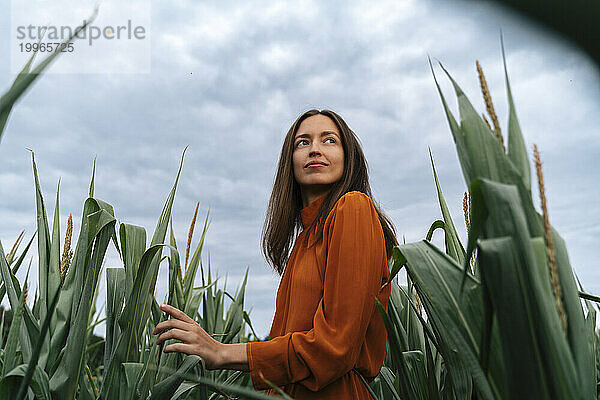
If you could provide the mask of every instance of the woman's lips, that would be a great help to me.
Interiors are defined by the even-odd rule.
[[[317,167],[323,167],[329,165],[321,162],[315,162],[317,163],[312,163],[306,166],[306,168]]]

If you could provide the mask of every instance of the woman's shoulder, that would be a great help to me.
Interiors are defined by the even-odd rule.
[[[381,226],[378,213],[371,198],[364,193],[356,191],[346,193],[340,197],[333,207],[326,220],[324,226],[324,231],[329,238],[332,235],[337,235],[341,232],[352,235],[358,232],[365,232],[370,229],[381,231]]]
[[[367,215],[371,215],[372,213],[376,213],[373,203],[370,197],[359,191],[352,191],[346,193],[339,198],[333,207],[329,216],[331,218],[340,213],[358,213]]]
[[[336,206],[351,204],[372,204],[371,198],[364,193],[359,191],[350,191],[341,196],[336,203]]]

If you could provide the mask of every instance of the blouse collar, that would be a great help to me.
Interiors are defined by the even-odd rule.
[[[320,209],[321,203],[322,205],[324,198],[325,200],[326,195],[323,195],[301,210],[301,216],[302,220],[303,228],[307,228],[315,219]]]

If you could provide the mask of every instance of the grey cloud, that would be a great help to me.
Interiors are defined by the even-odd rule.
[[[267,335],[272,317],[278,278],[269,268],[260,251],[260,233],[283,137],[296,116],[308,108],[331,108],[342,114],[360,138],[369,162],[373,192],[395,223],[400,239],[404,234],[408,242],[422,239],[431,223],[440,216],[428,152],[432,150],[441,184],[457,226],[464,238],[461,204],[465,187],[453,142],[426,58],[440,58],[480,112],[483,108],[474,66],[475,58],[482,62],[501,122],[506,127],[506,100],[498,30],[503,30],[513,93],[528,149],[536,142],[542,152],[549,196],[551,221],[566,238],[573,264],[587,289],[600,291],[600,281],[590,261],[596,257],[590,239],[597,231],[591,222],[598,222],[597,185],[599,144],[597,136],[600,78],[588,59],[558,39],[527,24],[513,13],[486,2],[409,1],[379,3],[366,8],[361,2],[314,3],[225,2],[218,5],[186,1],[152,3],[152,74],[129,75],[44,75],[16,106],[0,148],[0,238],[5,249],[25,227],[30,235],[35,231],[35,207],[30,155],[25,146],[34,148],[48,211],[52,213],[57,180],[62,176],[61,193],[62,233],[68,211],[73,213],[77,231],[82,205],[88,190],[93,156],[97,156],[96,195],[114,205],[119,221],[145,226],[150,238],[175,176],[183,148],[189,144],[172,215],[179,249],[184,249],[189,223],[197,200],[201,205],[196,237],[209,207],[211,223],[202,260],[224,277],[228,273],[228,289],[236,288],[246,267],[250,267],[247,301],[258,334]],[[436,66],[436,75],[452,109],[458,117],[454,93],[443,72]],[[0,82],[11,82],[6,66],[0,66]],[[118,266],[120,262],[113,249],[105,265]],[[158,293],[166,291],[166,275],[161,271]],[[0,42],[0,49],[8,55],[8,43]],[[434,243],[444,245],[437,233]]]

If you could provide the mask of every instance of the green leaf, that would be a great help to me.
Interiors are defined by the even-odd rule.
[[[35,234],[34,234],[28,243],[26,247],[19,258],[15,261],[13,266],[12,267],[12,276],[14,277],[17,273],[32,243],[35,236]],[[0,302],[1,302],[6,294],[6,287],[2,279],[2,285],[0,288]],[[7,264],[8,266],[8,260],[6,260]],[[0,279],[2,277],[1,273],[0,275]]]
[[[250,328],[256,340],[259,340],[259,338],[256,333],[252,325],[251,320],[248,313],[245,311],[243,311],[243,318]]]
[[[39,335],[39,326],[30,309],[24,304],[23,315],[23,319],[25,324],[20,333],[21,348],[25,359],[27,360],[30,355],[32,344],[37,342]],[[0,243],[0,274],[4,282],[8,295],[11,309],[15,310],[19,307],[21,292],[16,278],[9,269],[1,242]]]
[[[4,360],[2,372],[2,376],[4,377],[20,363],[17,354],[17,350],[19,343],[19,335],[21,330],[21,326],[24,304],[24,297],[25,291],[22,291],[19,298],[17,307],[12,307],[13,315],[7,339],[6,346],[4,350]]]
[[[396,370],[397,370],[400,377],[400,390],[402,394],[402,398],[410,399],[411,394],[410,385],[407,369],[404,361],[402,349],[405,347],[402,338],[384,307],[376,297],[375,300],[376,306],[384,322],[387,331],[389,347],[391,351],[391,356]]]
[[[152,391],[151,400],[158,399],[167,399],[171,397],[185,378],[200,361],[200,357],[196,356],[187,356],[181,366],[173,373],[166,378],[155,385]]]
[[[89,193],[88,197],[93,198],[94,196],[94,183],[95,179],[96,161],[96,157],[94,157],[93,164],[92,175],[89,188]]]
[[[115,343],[115,339],[119,337],[120,333],[120,328],[117,322],[121,314],[125,296],[125,268],[107,268],[106,272],[107,288],[106,296],[107,300],[106,305],[106,339],[104,350],[104,365],[108,366],[113,351],[113,347]]]
[[[397,392],[394,383],[394,375],[392,371],[387,367],[383,366],[379,374],[382,378],[382,381],[385,385],[391,394],[393,400],[401,400],[401,398]]]
[[[281,397],[271,396],[267,395],[262,392],[256,391],[251,388],[218,382],[206,377],[200,376],[191,376],[187,375],[185,379],[192,382],[202,383],[214,390],[217,389],[225,392],[229,394],[236,394],[241,396],[241,398],[254,400],[254,399],[258,400],[281,399]],[[284,393],[282,396],[285,399],[292,399]],[[278,387],[273,387],[277,390],[281,391]]]
[[[52,242],[49,242],[50,250],[48,262],[47,279],[47,295],[49,299],[53,299],[59,293],[59,289],[61,285],[60,268],[60,242],[61,244],[60,235],[59,200],[60,180],[57,187],[54,215],[53,219]],[[44,337],[41,356],[40,357],[40,364],[44,369],[48,360],[51,332],[50,334]],[[42,319],[42,315],[47,311],[45,310],[40,313],[40,319]]]
[[[224,329],[225,336],[222,341],[224,343],[232,343],[242,328],[243,322],[243,312],[245,288],[247,281],[248,273],[249,269],[247,267],[244,279],[234,301],[231,304],[227,313]]]
[[[169,297],[168,304],[169,304],[181,310],[185,309],[186,301],[184,297],[182,283],[183,285],[183,278],[180,273],[181,269],[180,257],[177,249],[175,236],[173,230],[172,216],[170,222],[170,234],[171,256],[169,259]]]
[[[127,224],[120,224],[119,230],[120,234],[122,257],[125,269],[126,295],[125,293],[127,299],[131,293],[131,292],[136,275],[139,267],[139,263],[146,248],[146,231],[143,227]]]
[[[431,240],[436,229],[440,229],[444,230],[445,228],[444,221],[440,220],[435,220],[430,227],[426,236],[426,240],[431,241]]]
[[[508,157],[519,172],[522,178],[523,185],[531,196],[531,177],[530,166],[526,148],[516,113],[507,71],[503,40],[502,35],[501,36],[503,65],[504,67],[506,87],[509,108],[508,133]]]
[[[411,388],[413,394],[411,399],[419,399],[428,400],[429,398],[427,378],[425,367],[425,361],[423,353],[418,350],[405,352],[403,354],[407,368],[407,371]]]
[[[497,398],[502,380],[498,376],[488,379],[478,362],[480,348],[479,343],[483,318],[481,291],[481,284],[469,274],[463,291],[460,290],[464,270],[451,258],[426,241],[398,246],[398,251],[406,260],[407,272],[413,281],[430,321],[452,380],[452,385],[458,399],[468,399],[471,395],[471,378],[475,384],[482,399]]]
[[[461,126],[459,126],[450,110],[439,85],[430,59],[429,60],[430,68],[443,105],[446,116],[449,123],[450,127],[456,147],[458,156],[465,181],[469,184],[474,178],[474,173],[469,154],[468,154],[464,136]]]
[[[48,66],[61,51],[55,51],[43,60],[30,72],[30,67],[36,53],[34,53],[16,79],[11,87],[0,99],[0,142],[8,118],[14,104],[24,93],[28,88]],[[88,18],[86,23],[79,27],[74,31],[72,36],[62,43],[65,45],[73,41],[77,35],[89,25],[95,18],[97,14],[97,7],[92,16]]]
[[[25,398],[23,397],[16,397],[15,394],[18,390],[22,382],[27,371],[28,366],[25,364],[21,364],[8,373],[0,382],[0,400],[8,399],[12,400],[17,399],[17,400]],[[39,366],[35,366],[33,376],[30,380],[30,392],[37,399],[51,400],[48,384],[48,376]]]
[[[45,318],[47,311],[48,279],[48,272],[50,257],[50,238],[46,211],[38,177],[37,167],[35,161],[35,154],[31,152],[35,185],[36,197],[37,222],[38,242],[38,285],[39,297],[38,301],[40,309],[40,321]]]
[[[100,247],[92,254],[94,247],[94,238],[98,235],[104,224],[113,224],[114,232],[114,211],[112,206],[98,199],[89,198],[84,202],[79,235],[71,263],[64,280],[57,308],[52,317],[50,328],[51,336],[50,352],[48,358],[50,360],[57,360],[60,351],[64,348],[71,329],[75,329],[74,319],[80,304],[80,300],[86,283],[84,279],[86,272],[91,270],[93,274],[97,273],[102,260],[98,260]],[[96,285],[95,275],[89,284]],[[76,329],[85,329],[79,325]],[[87,328],[87,314],[85,324]],[[91,264],[95,261],[100,264]],[[92,298],[85,299],[89,302]],[[104,239],[101,246],[104,247]],[[90,289],[90,297],[93,290]]]
[[[101,392],[101,397],[106,398],[114,397],[111,386],[114,386],[117,380],[121,362],[138,362],[140,356],[137,344],[140,340],[143,329],[149,317],[154,300],[153,293],[155,287],[161,256],[161,252],[163,245],[175,195],[185,153],[184,149],[175,182],[166,201],[154,232],[149,249],[145,251],[139,263],[139,267],[136,272],[131,292],[127,293],[125,307],[119,319],[119,323],[122,333],[118,339],[114,352],[109,365],[105,365],[106,371]],[[127,244],[122,244],[124,255],[123,260],[127,259]]]
[[[465,259],[465,251],[460,240],[442,192],[435,167],[432,155],[430,149],[429,153],[435,180],[439,204],[441,209],[444,222],[445,241],[446,247],[446,253],[460,264],[463,264]]]
[[[43,392],[43,396],[36,394],[37,397],[50,398],[48,375],[43,370],[42,365],[38,366],[38,362],[42,348],[45,342],[45,338],[49,330],[51,316],[58,303],[59,293],[57,292],[54,296],[42,325],[39,338],[34,349],[18,392],[16,398],[20,400],[24,399],[27,392],[27,388],[33,381],[32,388],[34,392]],[[43,387],[40,389],[36,390],[36,387]]]
[[[80,378],[79,393],[78,400],[96,400],[97,395],[94,391],[93,386],[94,388],[94,383],[91,376],[91,372],[89,369],[89,365],[85,364],[82,374],[86,373],[85,374],[84,378]]]
[[[555,229],[551,226],[551,232],[553,239],[559,280],[562,291],[562,297],[565,310],[567,314],[567,340],[571,350],[580,381],[580,390],[588,396],[592,396],[595,393],[596,381],[590,373],[595,367],[595,363],[593,358],[594,350],[588,339],[588,329],[583,312],[579,295],[568,256],[566,245],[563,239]]]
[[[473,186],[481,195],[489,212],[484,231],[486,239],[479,242],[482,276],[486,281],[494,309],[497,316],[505,363],[510,398],[517,398],[531,394],[532,398],[566,399],[587,398],[593,393],[588,392],[582,398],[582,377],[578,376],[575,362],[563,331],[553,295],[547,283],[543,282],[536,254],[527,225],[527,221],[518,189],[513,185],[507,185],[482,179],[480,183]],[[523,378],[531,384],[522,387]],[[584,334],[582,341],[587,348],[587,339]],[[575,296],[578,301],[576,288],[571,288]]]
[[[125,380],[126,384],[120,388],[124,390],[122,390],[120,398],[124,399],[127,397],[132,399],[137,398],[136,393],[136,387],[145,367],[143,363],[123,363],[122,365],[125,375]]]
[[[83,280],[80,284],[80,292],[78,296],[74,296],[74,302],[71,313],[72,317],[71,324],[66,342],[66,351],[60,362],[56,371],[50,379],[50,385],[53,396],[69,399],[74,395],[82,369],[87,339],[87,328],[100,272],[106,251],[109,243],[114,234],[116,220],[110,206],[96,199],[96,204],[106,207],[110,207],[110,213],[103,208],[87,217],[87,229],[82,229],[79,237],[87,233],[86,256],[79,265],[74,263],[73,268],[85,268],[85,275],[81,276]]]

